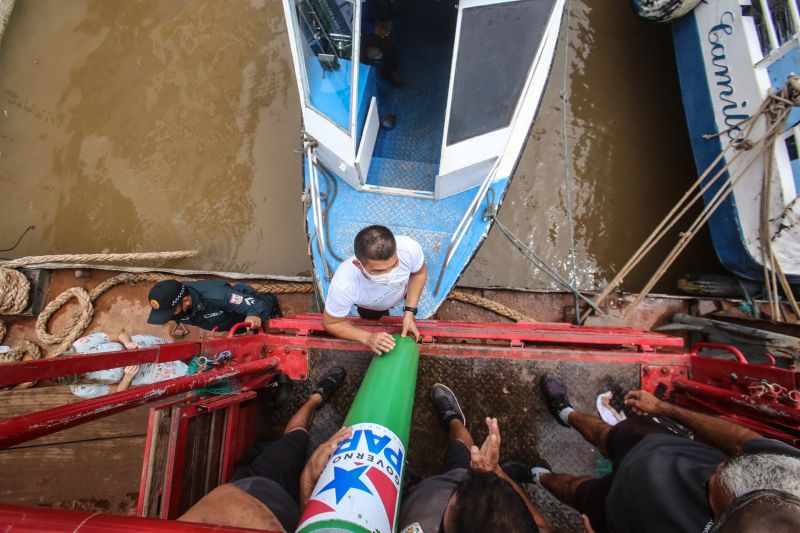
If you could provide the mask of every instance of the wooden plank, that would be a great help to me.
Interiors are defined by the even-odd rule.
[[[150,456],[146,476],[146,484],[143,497],[144,498],[141,516],[154,518],[160,516],[161,510],[161,502],[164,490],[165,475],[170,436],[170,431],[172,420],[172,409],[160,409],[154,412],[154,421]]]
[[[138,436],[60,444],[56,446],[43,446],[0,450],[0,502],[29,505],[46,505],[56,502],[80,499],[103,500],[138,491],[141,472],[145,438]]]
[[[16,448],[46,445],[97,439],[139,436],[146,434],[149,406],[145,405],[120,413],[20,444]],[[71,393],[68,386],[58,386],[40,387],[24,390],[16,390],[0,391],[0,419],[73,403],[83,399]]]

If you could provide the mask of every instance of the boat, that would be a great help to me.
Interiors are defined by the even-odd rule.
[[[757,1],[718,0],[714,2],[700,2],[694,10],[672,23],[673,38],[685,114],[696,165],[699,173],[710,166],[729,142],[738,142],[743,122],[755,114],[771,90],[779,91],[800,62],[800,19],[797,0]],[[760,230],[762,187],[765,176],[765,165],[761,158],[748,168],[743,157],[731,162],[733,152],[728,152],[721,164],[729,164],[728,175],[742,175],[733,185],[732,191],[709,221],[710,232],[716,252],[722,264],[737,276],[756,280],[764,276]],[[795,284],[800,283],[800,157],[797,150],[800,145],[800,112],[795,108],[789,116],[787,128],[778,137],[769,161],[773,168],[767,201],[769,226],[763,233],[770,236],[770,246],[789,282]],[[719,181],[703,194],[707,206],[723,183]],[[758,124],[753,132],[763,131],[763,124]]]
[[[303,179],[306,229],[316,288],[324,299],[336,266],[352,255],[354,235],[366,225],[381,224],[422,244],[429,276],[419,304],[419,318],[430,317],[446,297],[488,233],[492,220],[484,216],[488,205],[496,209],[502,201],[529,134],[549,75],[565,5],[565,0],[463,0],[456,6],[448,1],[410,0],[390,3],[397,8],[391,21],[391,32],[397,43],[398,69],[406,84],[398,89],[384,77],[387,58],[361,38],[362,22],[371,3],[349,0],[283,0],[303,119]],[[401,314],[399,306],[390,313]]]

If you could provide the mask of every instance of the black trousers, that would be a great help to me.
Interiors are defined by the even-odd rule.
[[[663,425],[657,422],[651,417],[632,416],[616,425],[609,431],[606,444],[612,464],[612,472],[602,478],[587,480],[578,486],[575,496],[577,510],[588,517],[593,528],[598,533],[607,533],[608,529],[606,518],[605,505],[606,498],[610,490],[617,469],[628,452],[645,437],[652,434],[674,434]]]
[[[386,310],[375,310],[363,308],[356,305],[359,316],[364,319],[373,320],[377,320],[384,316],[388,316],[390,311]]]
[[[361,40],[361,61],[365,63],[369,62],[367,55],[367,47],[373,47],[378,48],[382,54],[382,59],[385,69],[391,71],[396,71],[397,67],[397,42],[393,33],[385,37],[381,37],[375,33],[362,35]]]

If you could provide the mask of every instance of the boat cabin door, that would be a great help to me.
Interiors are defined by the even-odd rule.
[[[548,68],[536,69],[537,64],[543,59],[543,43],[555,24],[556,35],[560,20],[553,20],[554,6],[564,0],[459,0],[458,14],[441,153],[439,174],[436,179],[435,197],[442,198],[480,185],[507,150],[517,152],[509,155],[515,162],[527,136],[539,97],[531,98],[531,91],[541,91],[549,73],[549,57],[544,58]],[[507,176],[491,176],[499,179]]]
[[[375,91],[365,89],[370,82],[374,86],[374,76],[370,75],[368,67],[359,63],[361,2],[357,0],[283,0],[295,73],[299,89],[304,131],[318,143],[315,151],[317,160],[358,190],[365,182],[369,163],[378,129],[378,117]]]

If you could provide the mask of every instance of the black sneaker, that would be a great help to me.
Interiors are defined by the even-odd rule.
[[[436,383],[431,387],[430,394],[432,399],[439,413],[441,421],[446,425],[453,419],[459,419],[466,427],[466,419],[455,395],[451,389],[440,383]]]
[[[519,485],[533,483],[532,468],[537,467],[546,469],[552,472],[552,469],[547,462],[540,458],[535,458],[529,465],[518,461],[506,461],[500,465],[503,471],[513,480]]]
[[[340,388],[344,381],[346,376],[346,371],[343,367],[338,366],[330,368],[321,378],[312,393],[317,393],[321,395],[323,400],[320,406],[324,405],[335,392]]]
[[[540,380],[540,387],[544,396],[547,407],[558,423],[565,427],[572,427],[562,420],[559,414],[564,408],[572,407],[569,401],[566,389],[560,381],[546,373]]]
[[[532,482],[532,476],[530,466],[517,461],[506,461],[500,465],[502,469],[506,474],[509,477],[519,485]]]
[[[272,399],[273,409],[279,409],[286,405],[290,398],[292,393],[293,383],[286,373],[281,372],[276,377],[273,383],[276,389]]]

